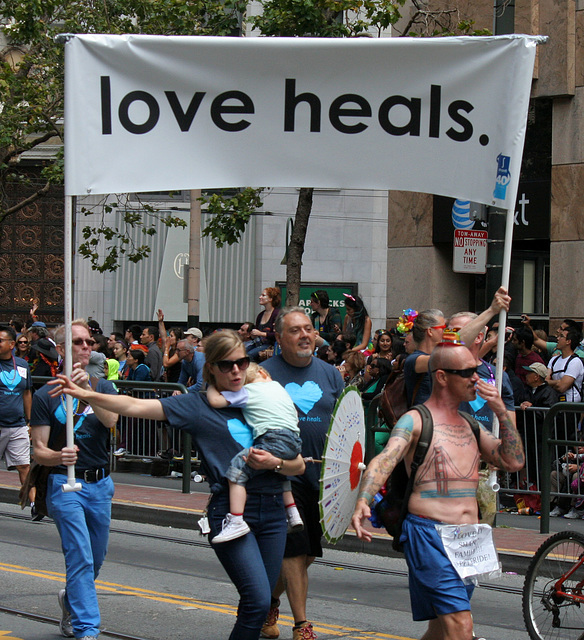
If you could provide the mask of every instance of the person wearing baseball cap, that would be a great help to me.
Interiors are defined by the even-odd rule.
[[[546,381],[549,371],[544,363],[535,362],[527,366],[522,367],[526,370],[526,400],[520,404],[520,408],[524,410],[528,407],[550,407],[559,401],[559,397],[556,391],[549,386]]]
[[[196,351],[198,350],[201,341],[203,337],[202,331],[196,327],[191,327],[184,332],[184,335],[190,344],[192,344]]]
[[[549,371],[545,365],[537,361],[525,367],[526,375],[525,400],[520,404],[520,408],[523,412],[529,407],[550,407],[559,401],[559,395],[546,381]],[[538,481],[536,460],[541,458],[541,446],[545,413],[541,411],[524,412],[525,425],[525,433],[526,465],[530,479]]]

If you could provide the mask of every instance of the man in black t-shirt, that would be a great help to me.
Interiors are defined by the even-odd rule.
[[[116,424],[118,414],[102,409],[94,408],[80,401],[73,400],[75,441],[72,447],[64,446],[67,415],[64,396],[51,397],[51,387],[46,385],[35,393],[32,406],[31,424],[35,461],[54,468],[48,479],[47,492],[47,512],[54,520],[59,533],[65,558],[67,578],[66,587],[58,593],[62,614],[60,629],[62,636],[96,640],[101,623],[95,583],[107,551],[112,500],[114,489],[109,466],[109,445],[110,431]],[[86,372],[93,342],[86,323],[81,320],[72,323],[72,360],[74,366],[71,381],[88,390],[92,382]],[[65,326],[54,331],[57,350],[62,357],[70,357],[65,352]],[[117,394],[112,383],[102,378],[96,382],[95,390],[101,393]],[[74,464],[76,481],[81,484],[81,491],[73,491],[68,482],[67,471]]]
[[[262,364],[273,379],[281,384],[290,395],[297,409],[302,442],[302,455],[320,459],[323,453],[332,411],[344,387],[342,378],[337,368],[314,357],[315,333],[310,319],[300,306],[281,310],[275,325],[276,338],[281,348],[281,354],[268,359]],[[277,626],[279,597],[286,590],[294,618],[293,638],[316,638],[311,623],[306,620],[306,607],[308,576],[308,568],[317,555],[322,557],[320,516],[318,503],[320,469],[314,464],[308,464],[305,473],[292,479],[292,488],[296,504],[300,510],[304,524],[304,531],[289,534],[279,581],[273,593],[272,607],[262,631],[262,637],[277,638],[280,632]]]

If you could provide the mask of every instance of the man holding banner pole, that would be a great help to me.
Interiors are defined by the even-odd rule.
[[[67,413],[64,396],[50,397],[50,385],[45,385],[33,395],[31,426],[35,460],[39,463],[54,468],[47,481],[47,512],[54,520],[60,535],[66,566],[66,588],[59,591],[59,601],[62,611],[60,630],[63,637],[73,637],[83,640],[95,640],[99,634],[100,618],[95,582],[107,551],[114,488],[109,465],[109,447],[110,431],[116,424],[117,414],[101,409],[95,409],[80,401],[73,401],[73,416],[75,437],[73,446],[66,445]],[[104,379],[90,379],[85,369],[89,362],[93,341],[85,320],[73,320],[71,330],[73,382],[84,388],[94,387],[100,393],[117,394],[112,383]],[[66,329],[64,325],[54,331],[58,354],[66,358],[65,343]],[[75,488],[71,491],[68,473],[75,464]]]

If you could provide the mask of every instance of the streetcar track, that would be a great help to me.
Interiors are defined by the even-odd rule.
[[[408,572],[404,570],[391,569],[374,567],[345,562],[330,561],[320,558],[316,558],[313,564],[329,567],[368,573],[398,577],[408,577]],[[110,527],[110,533],[114,533],[134,537],[150,539],[189,546],[209,549],[210,547],[206,540],[192,540],[170,536],[163,536],[155,534],[143,532],[130,531],[114,527]],[[480,582],[479,587],[487,590],[521,597],[523,588],[506,586]],[[16,519],[22,519],[30,522],[29,517],[25,515],[6,512],[0,512],[0,516]],[[35,523],[36,526],[43,523]]]
[[[24,611],[3,606],[0,606],[0,612],[46,624],[50,624],[55,626],[59,626],[59,620],[55,618],[39,614]],[[99,631],[101,635],[120,640],[150,640],[138,636],[130,635],[112,631],[103,628]]]

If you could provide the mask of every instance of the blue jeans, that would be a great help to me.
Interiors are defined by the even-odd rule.
[[[48,479],[47,505],[49,514],[54,520],[59,533],[66,566],[66,603],[70,612],[74,635],[78,638],[88,635],[99,635],[100,617],[95,582],[107,552],[111,514],[111,502],[114,492],[114,484],[110,476],[95,483],[88,483],[78,480],[82,485],[82,490],[77,492],[63,492],[61,486],[67,482],[67,475],[52,473]]]
[[[222,522],[229,509],[229,498],[227,491],[213,496],[208,509],[209,524],[211,529],[210,540],[215,553],[238,591],[240,598],[236,623],[230,635],[230,640],[257,640],[271,604],[271,594],[279,575],[285,546],[287,526],[281,494],[266,494],[248,493],[244,516],[245,522],[250,526],[251,532],[241,537],[221,544],[213,545],[212,538],[222,530]]]
[[[253,443],[253,448],[267,451],[273,455],[284,460],[291,460],[297,457],[301,453],[302,447],[302,442],[300,436],[290,429],[281,428],[279,429],[271,429],[256,438]],[[262,472],[262,470],[255,470],[248,465],[243,458],[249,456],[249,449],[245,448],[233,457],[227,470],[225,477],[232,482],[239,485],[245,486],[248,480],[253,477]],[[284,491],[291,490],[290,483],[288,480]]]
[[[252,361],[257,361],[259,354],[272,346],[268,343],[263,343],[246,349],[246,354],[250,357]]]

